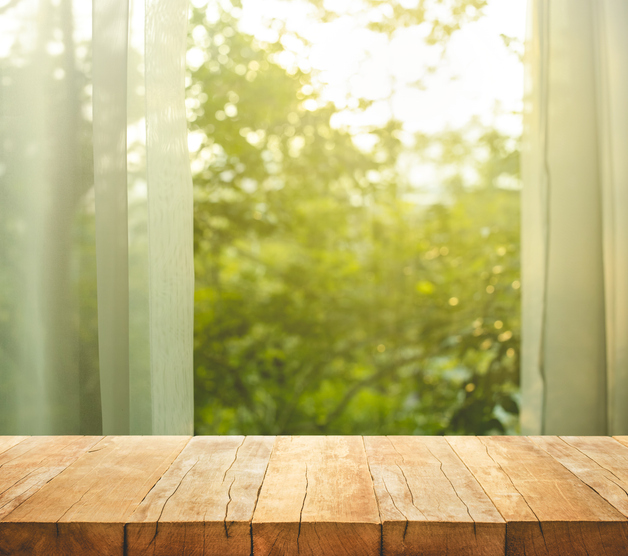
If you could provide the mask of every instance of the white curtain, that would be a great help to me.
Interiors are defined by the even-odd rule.
[[[193,269],[192,188],[187,147],[184,96],[187,0],[93,0],[6,0],[0,3],[0,292],[0,434],[191,434],[193,429]]]
[[[522,433],[529,434],[595,435],[600,434],[628,434],[628,4],[625,0],[530,0],[526,56],[527,84],[524,118],[522,260]]]

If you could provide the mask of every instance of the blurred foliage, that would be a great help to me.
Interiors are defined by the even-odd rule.
[[[438,166],[448,178],[435,203],[417,202],[396,161],[409,153],[398,121],[368,132],[375,146],[367,152],[358,148],[349,132],[329,125],[336,108],[319,100],[310,74],[299,70],[288,71],[275,62],[283,43],[264,44],[238,30],[239,6],[222,0],[218,18],[208,21],[205,10],[193,9],[190,27],[190,49],[203,59],[189,68],[187,107],[194,147],[196,311],[195,320],[195,431],[200,434],[490,434],[517,432],[519,365],[519,246],[518,141],[477,125],[432,136],[416,135],[410,155]],[[444,41],[464,23],[480,15],[484,0],[419,1],[410,9],[407,2],[367,0],[365,10],[380,10],[382,17],[367,22],[368,27],[390,35],[396,27],[426,23],[432,27],[427,40]],[[322,1],[312,0],[321,22],[335,17]]]

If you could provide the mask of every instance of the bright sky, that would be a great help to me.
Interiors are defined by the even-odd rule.
[[[506,47],[500,35],[512,36],[522,45],[524,37],[526,0],[489,0],[484,17],[476,22],[467,24],[452,38],[444,60],[440,61],[440,47],[424,45],[424,29],[415,27],[398,31],[390,43],[383,35],[366,30],[362,22],[350,11],[361,4],[360,0],[334,0],[328,4],[343,15],[331,23],[321,24],[311,17],[306,3],[299,0],[244,0],[240,28],[267,42],[275,42],[277,34],[272,27],[272,18],[285,22],[287,28],[306,38],[312,46],[311,50],[296,40],[284,40],[286,51],[278,61],[285,67],[313,68],[324,99],[334,101],[339,108],[352,107],[351,97],[378,100],[366,114],[357,116],[348,110],[338,116],[334,124],[355,127],[385,124],[392,110],[407,131],[434,132],[448,127],[459,128],[476,116],[482,122],[514,135],[520,135],[523,86],[523,68],[519,57]],[[412,82],[423,75],[423,89],[412,86]],[[436,72],[426,75],[426,70],[430,65],[439,67]]]
[[[507,133],[519,135],[521,131],[521,112],[523,85],[523,68],[519,58],[506,47],[500,35],[513,37],[523,44],[525,21],[526,0],[489,0],[484,17],[477,22],[465,25],[453,38],[443,61],[439,61],[440,47],[428,47],[423,41],[424,30],[416,27],[399,31],[390,43],[383,36],[365,29],[356,12],[362,4],[362,0],[327,0],[327,7],[343,15],[331,23],[323,24],[312,18],[312,6],[304,0],[242,0],[241,28],[263,41],[272,42],[279,38],[272,24],[284,21],[287,28],[306,38],[312,45],[311,50],[296,40],[284,39],[285,51],[278,61],[287,68],[298,66],[306,70],[312,68],[323,98],[335,102],[338,108],[349,108],[337,116],[333,124],[354,127],[385,124],[392,111],[408,131],[434,132],[448,127],[459,128],[474,117]],[[1,25],[0,56],[5,56],[15,36],[13,27],[26,15],[34,13],[33,0],[22,0],[22,12],[14,10],[13,17],[5,18]],[[350,113],[356,98],[381,99],[365,114]],[[78,31],[82,20],[89,22],[91,3],[74,1]],[[223,0],[209,0],[208,14],[211,20],[211,11]],[[420,90],[412,86],[411,82],[422,76],[424,87]],[[438,69],[435,73],[426,76],[426,68],[438,64]],[[196,5],[206,5],[208,0],[191,0]]]
[[[363,0],[326,0],[328,9],[332,8],[341,15],[331,23],[320,23],[312,14],[312,6],[305,0],[242,0],[241,28],[266,43],[279,40],[278,27],[282,25],[306,39],[311,46],[307,46],[289,34],[282,38],[284,49],[277,61],[289,71],[297,67],[305,71],[312,70],[313,82],[320,92],[323,101],[333,101],[341,111],[333,117],[332,125],[350,127],[357,143],[367,149],[374,137],[359,133],[367,127],[384,125],[392,114],[402,122],[408,137],[407,145],[411,146],[411,131],[436,132],[449,128],[460,128],[476,117],[482,123],[514,136],[520,135],[523,86],[523,66],[518,56],[506,47],[500,35],[512,36],[520,46],[524,42],[526,0],[489,0],[484,16],[477,22],[466,24],[451,40],[443,60],[440,45],[429,46],[424,43],[425,30],[422,26],[399,30],[391,41],[381,34],[367,30],[359,10]],[[9,17],[0,19],[0,56],[5,56],[16,37],[20,19],[34,17],[36,0],[23,0]],[[77,40],[84,40],[90,33],[91,3],[74,0]],[[439,183],[435,169],[413,163],[407,172],[411,182],[422,187]],[[208,19],[221,17],[217,7],[227,0],[190,0],[197,6],[207,5]],[[355,110],[359,97],[374,100],[374,105],[366,111]],[[412,85],[419,77],[422,81],[422,88]],[[426,71],[431,65],[437,68],[432,74]],[[379,8],[385,11],[389,7],[384,1]],[[53,41],[48,48],[55,49],[57,44]]]

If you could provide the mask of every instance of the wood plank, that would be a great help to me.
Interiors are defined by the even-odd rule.
[[[124,551],[124,526],[128,518],[187,443],[190,437],[148,437],[106,437],[13,511],[0,522],[0,554],[42,556],[64,556],[69,554],[122,556]]]
[[[529,438],[546,451],[581,480],[595,491],[624,515],[628,517],[628,448],[609,437],[538,437],[534,436]]]
[[[361,437],[295,437],[277,437],[254,515],[252,529],[255,556],[279,556],[297,554],[304,556],[376,556],[380,554],[381,528],[377,504]]]
[[[3,466],[12,460],[23,455],[32,450],[36,447],[38,442],[40,442],[49,437],[39,436],[28,436],[24,437],[0,437],[2,444],[0,444],[0,466]]]
[[[12,448],[16,445],[31,437],[25,436],[0,436],[0,456],[6,451]]]
[[[403,437],[364,437],[367,457],[373,479],[383,527],[383,553],[387,556],[416,555],[503,555],[505,551],[506,524],[501,516],[476,480],[443,437]]]
[[[625,554],[628,543],[628,520],[557,461],[526,437],[447,437],[448,441],[478,480],[507,522],[507,554],[519,555],[578,556],[605,554]],[[522,501],[528,506],[529,511],[523,507]]]
[[[249,556],[251,552],[251,522],[257,499],[268,464],[275,437],[248,436],[227,436],[223,437],[194,437],[132,515],[127,526],[127,556],[147,555],[158,556],[182,555]]]
[[[628,447],[628,436],[613,436],[614,439],[624,445]]]
[[[8,515],[52,479],[64,470],[84,453],[100,441],[103,437],[67,436],[52,437],[30,437],[0,454],[0,520]]]

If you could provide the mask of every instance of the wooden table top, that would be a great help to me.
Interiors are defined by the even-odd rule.
[[[62,437],[0,437],[0,555],[225,556],[254,556],[497,555],[628,555],[628,437],[416,437],[304,436],[286,437],[234,436],[212,437]]]

